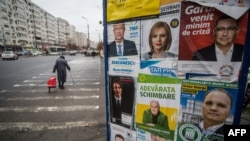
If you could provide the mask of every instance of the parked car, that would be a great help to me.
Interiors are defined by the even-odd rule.
[[[95,50],[91,49],[88,49],[85,54],[87,56],[96,56],[97,52],[96,54]]]
[[[37,50],[32,50],[31,53],[32,56],[42,55],[42,52]]]
[[[42,52],[38,50],[36,51],[35,51],[37,55],[42,55]]]
[[[23,50],[23,55],[28,56],[32,55],[31,51],[29,50]]]
[[[86,54],[86,50],[84,49],[83,48],[80,52],[80,54]]]
[[[77,51],[73,50],[69,52],[69,55],[76,55]]]
[[[6,60],[10,59],[13,60],[17,60],[18,59],[18,55],[12,51],[4,51],[2,54],[2,60]]]
[[[17,51],[19,52],[14,52],[19,56],[23,56],[23,51]]]

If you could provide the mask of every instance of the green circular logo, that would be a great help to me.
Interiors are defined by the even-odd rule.
[[[179,133],[180,138],[184,141],[200,141],[202,136],[201,137],[201,132],[199,128],[192,124],[184,124],[180,126],[179,130],[178,134]]]

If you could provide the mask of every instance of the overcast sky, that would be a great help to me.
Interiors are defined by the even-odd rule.
[[[99,41],[99,33],[100,35],[100,39],[102,39],[103,29],[102,25],[99,24],[99,21],[103,21],[103,8],[102,10],[103,5],[102,0],[50,0],[32,0],[32,2],[36,4],[40,7],[48,12],[53,15],[53,16],[62,18],[66,20],[72,25],[76,26],[76,31],[81,32],[87,33],[88,32],[87,27],[87,23],[89,23],[89,32],[90,40],[95,41]],[[87,18],[85,19],[81,18],[83,17]]]

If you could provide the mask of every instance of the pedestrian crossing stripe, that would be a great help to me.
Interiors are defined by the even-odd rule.
[[[20,101],[27,100],[31,100],[29,101],[34,100],[32,101],[39,100],[60,100],[64,99],[62,100],[66,99],[68,100],[72,99],[77,100],[92,99],[98,99],[99,97],[99,95],[92,95],[90,96],[56,96],[50,97],[52,96],[36,97],[22,97],[12,98],[8,98],[0,99],[0,100],[11,101],[15,101],[22,100]]]
[[[2,107],[0,108],[0,112],[8,112],[12,111],[17,112],[67,112],[76,111],[97,110],[99,109],[99,105],[87,105],[85,106],[46,106],[48,107],[44,106],[36,106],[20,107]]]
[[[75,81],[73,85],[72,81],[70,84],[70,82],[64,85],[66,86],[70,86],[75,85],[79,86],[94,85],[99,85],[100,83],[100,82],[86,83],[75,83]],[[42,86],[43,87],[48,85],[46,84],[41,84],[31,83],[29,84],[16,84],[12,86],[15,87],[28,87],[33,86],[31,87],[36,86]]]
[[[47,81],[48,80],[37,79],[34,79],[30,80],[26,80],[22,81],[25,83],[36,82],[42,82],[46,83]],[[87,82],[92,81],[97,81],[98,80],[99,82],[99,79],[74,79],[74,80],[79,82],[84,81],[89,81]],[[69,80],[66,82],[70,82],[69,83],[73,81]]]
[[[76,128],[83,127],[88,127],[95,126],[99,124],[98,121],[76,121],[72,122],[22,122],[0,123],[0,131],[9,130],[15,130],[17,127],[19,131],[36,131],[49,130],[66,129]]]
[[[12,90],[14,89],[10,90],[1,90],[0,93],[14,92],[18,91],[20,93],[42,93],[40,92],[45,93],[49,92],[48,91],[47,87],[45,86],[47,88],[43,89],[39,89],[25,90]],[[67,88],[62,91],[80,92],[98,92],[101,90],[98,88]],[[20,87],[22,86],[17,86]]]

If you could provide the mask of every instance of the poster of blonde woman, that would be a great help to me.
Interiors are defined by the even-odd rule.
[[[179,40],[180,7],[180,3],[173,3],[170,5],[161,5],[161,12],[159,18],[149,19],[151,20],[145,20],[141,21],[141,58],[141,69],[143,73],[147,73],[149,74],[165,76],[176,77],[176,72],[178,60]]]

